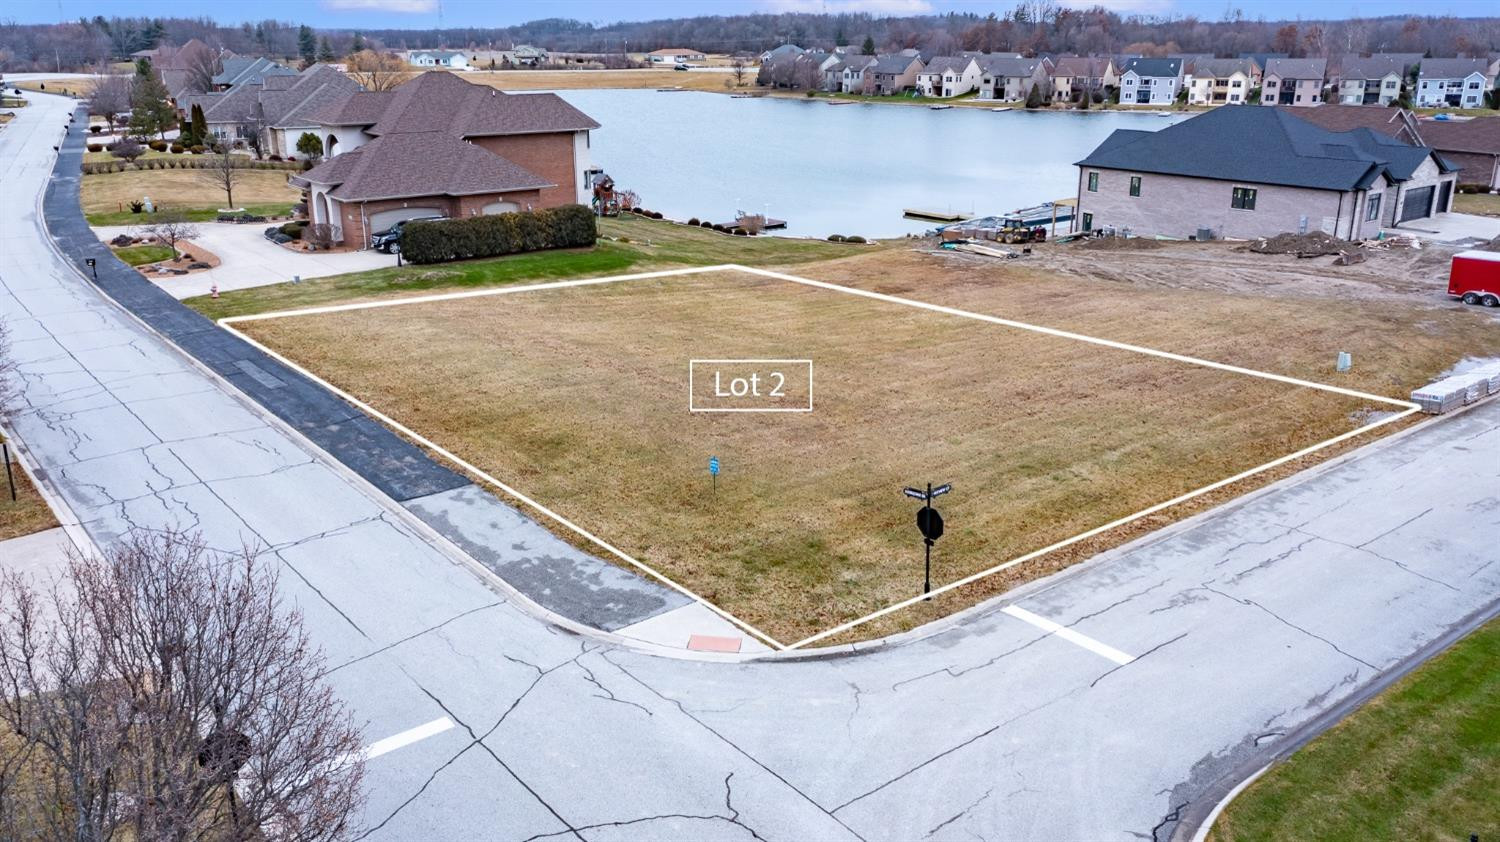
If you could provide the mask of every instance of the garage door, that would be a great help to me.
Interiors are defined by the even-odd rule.
[[[481,212],[485,215],[491,215],[510,212],[515,212],[520,210],[520,206],[514,202],[501,201],[488,204],[483,207]]]
[[[371,233],[378,233],[387,229],[397,222],[417,217],[444,216],[443,209],[430,207],[409,207],[382,211],[371,215],[369,223]]]
[[[1450,202],[1453,182],[1444,182],[1438,195],[1438,201],[1434,212],[1439,213],[1449,212],[1450,208]]]
[[[1434,186],[1429,186],[1424,188],[1414,189],[1407,193],[1402,208],[1400,222],[1423,218],[1430,215],[1430,210],[1434,195]]]

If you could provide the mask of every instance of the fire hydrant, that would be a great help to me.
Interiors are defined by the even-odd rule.
[[[211,299],[219,299],[219,290],[216,283],[211,286]]]

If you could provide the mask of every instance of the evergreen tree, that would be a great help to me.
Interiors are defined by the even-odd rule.
[[[1025,108],[1030,109],[1035,109],[1041,107],[1044,103],[1042,95],[1037,85],[1032,84],[1025,100]]]
[[[352,45],[350,50],[351,54],[360,52],[366,48],[365,40],[360,33],[356,31],[353,35]]]
[[[132,96],[132,113],[129,126],[132,133],[138,136],[147,137],[154,134],[163,136],[166,131],[176,127],[177,121],[175,110],[169,101],[170,94],[158,75],[153,74],[136,79]]]
[[[151,62],[148,57],[141,57],[135,61],[135,72],[137,76],[141,78],[147,78],[153,75]]]
[[[304,132],[299,138],[296,144],[297,151],[302,153],[308,160],[315,161],[323,155],[323,144],[316,134],[309,132]]]
[[[308,25],[301,25],[299,29],[298,39],[299,53],[305,65],[309,65],[313,63],[316,57],[317,44],[313,30]]]
[[[332,47],[327,37],[323,36],[319,42],[317,57],[318,62],[333,62],[336,58]]]
[[[208,139],[208,131],[204,114],[201,105],[195,104],[191,107],[189,123],[184,127],[178,142],[187,147],[206,144]]]
[[[848,45],[848,42],[842,29],[838,29],[835,39],[835,46],[840,47],[844,47]]]
[[[863,55],[871,56],[876,54],[875,45],[872,37],[867,35],[867,36],[864,40],[861,51]]]

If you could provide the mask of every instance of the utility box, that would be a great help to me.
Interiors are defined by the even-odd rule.
[[[1454,255],[1451,262],[1448,295],[1460,298],[1466,304],[1500,307],[1500,252],[1469,250]]]

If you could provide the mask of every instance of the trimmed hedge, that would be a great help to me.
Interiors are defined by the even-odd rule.
[[[592,246],[597,238],[596,219],[590,208],[577,204],[528,212],[514,212],[452,220],[441,220],[410,223],[403,229],[401,247],[404,259],[413,263],[433,263],[462,259],[489,257],[548,249]]]

